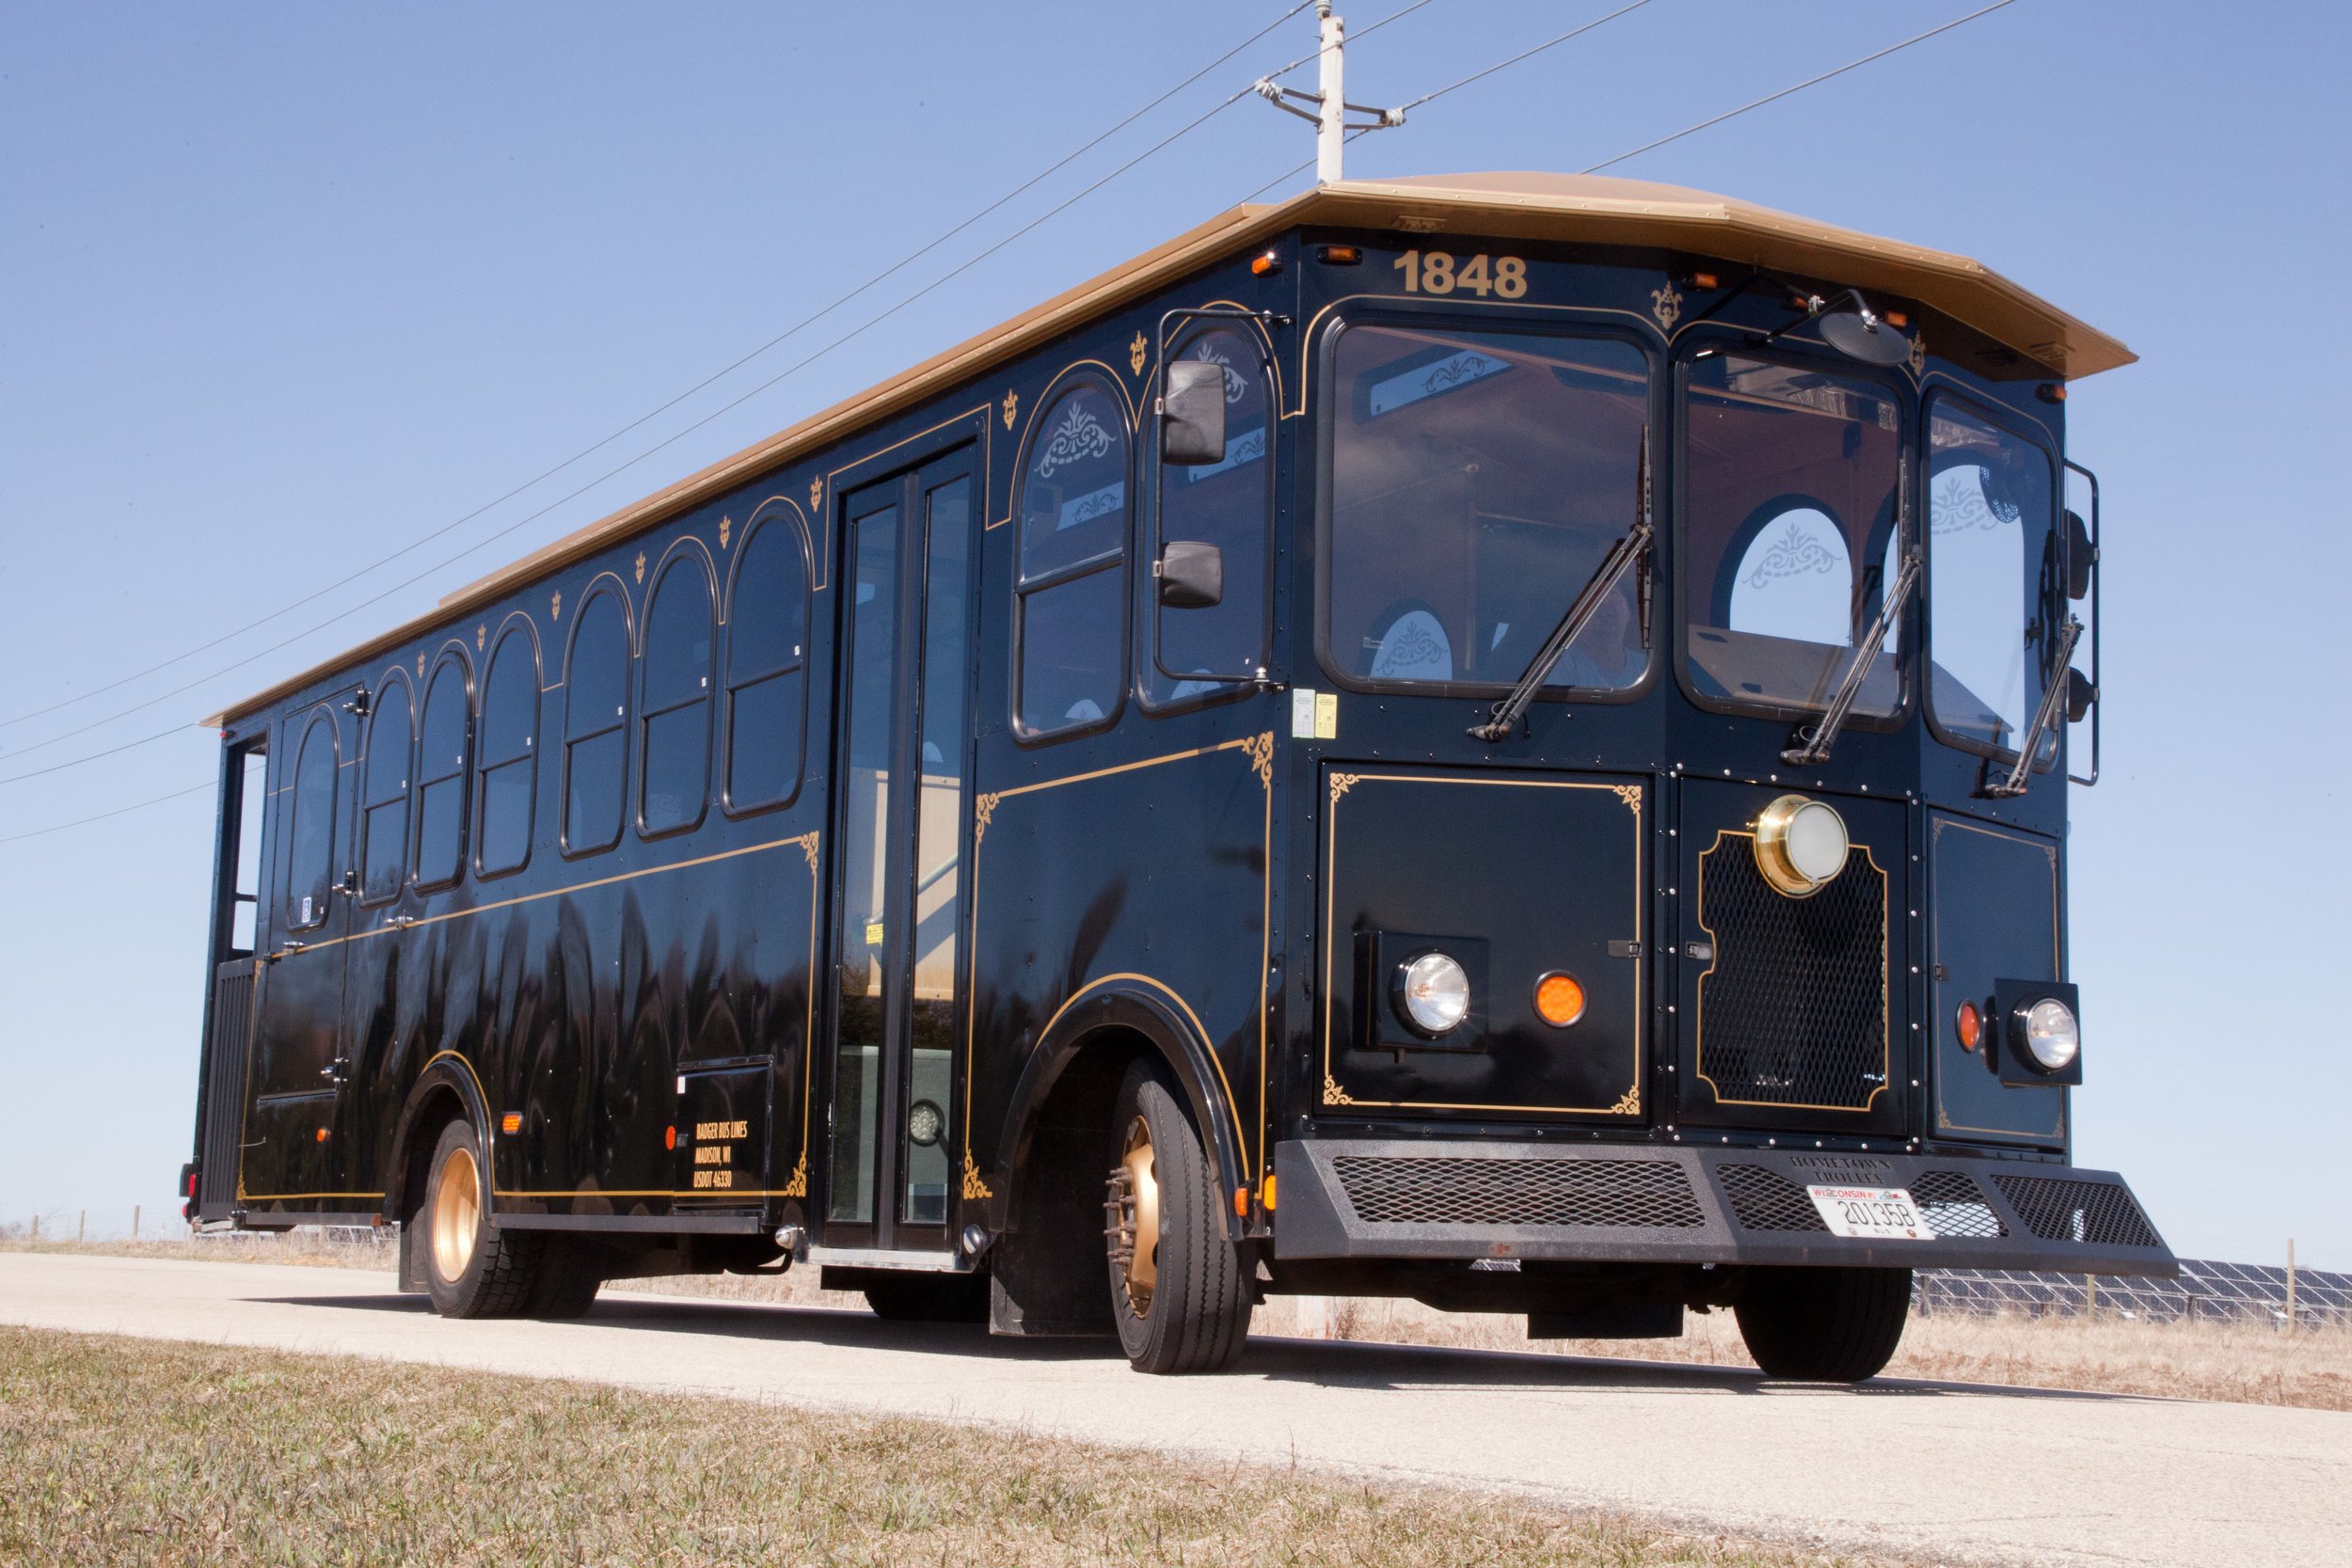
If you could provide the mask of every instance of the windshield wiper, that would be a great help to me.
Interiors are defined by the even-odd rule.
[[[1921,572],[1921,555],[1916,544],[1908,544],[1895,581],[1883,601],[1879,614],[1865,634],[1845,676],[1819,721],[1809,728],[1799,726],[1782,755],[1785,763],[1811,767],[1828,761],[1836,738],[1859,694],[1863,683]],[[1899,535],[1910,540],[1907,458],[1899,470]]]
[[[1654,535],[1651,503],[1651,477],[1645,426],[1640,445],[1636,519],[1629,530],[1611,548],[1508,694],[1492,707],[1490,720],[1468,730],[1469,736],[1492,743],[1510,736],[1558,661],[1580,636],[1628,571],[1640,562],[1645,570],[1641,620],[1644,646],[1648,642],[1647,560]]]
[[[2082,623],[2070,614],[2062,629],[2052,665],[2058,674],[2047,682],[2043,698],[2020,743],[2017,761],[2000,783],[1985,784],[1979,793],[1989,798],[2011,798],[2027,793],[2034,756],[2043,736],[2055,723],[2058,711],[2065,698],[2073,653],[2084,629]]]

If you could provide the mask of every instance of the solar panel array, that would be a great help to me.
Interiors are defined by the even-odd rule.
[[[1915,1276],[1914,1310],[1925,1314],[1950,1313],[1983,1315],[2005,1313],[2071,1317],[2091,1312],[2164,1322],[2182,1320],[2263,1322],[2283,1326],[2288,1321],[2287,1271],[2280,1267],[2184,1259],[2176,1280],[2004,1270],[1922,1270]],[[2297,1268],[2294,1275],[2293,1322],[2299,1326],[2352,1326],[2352,1275]]]

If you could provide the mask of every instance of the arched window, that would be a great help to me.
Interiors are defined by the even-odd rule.
[[[452,653],[441,659],[428,682],[423,704],[418,772],[420,777],[415,879],[420,888],[452,884],[459,879],[464,863],[467,802],[467,771],[471,739],[469,673],[463,657]]]
[[[643,659],[640,828],[648,836],[687,830],[698,825],[705,814],[710,769],[710,691],[713,665],[713,602],[709,573],[691,551],[675,556],[659,574],[646,615]]]
[[[1793,501],[1757,527],[1738,565],[1731,588],[1727,627],[1733,631],[1835,646],[1850,644],[1853,637],[1854,578],[1847,546],[1837,523],[1819,506]]]
[[[1202,694],[1219,681],[1250,680],[1266,662],[1266,586],[1273,499],[1269,381],[1259,347],[1241,333],[1220,326],[1196,333],[1180,344],[1174,358],[1219,364],[1224,369],[1227,445],[1222,460],[1200,466],[1158,466],[1158,539],[1161,549],[1177,541],[1216,545],[1222,557],[1223,593],[1218,605],[1193,610],[1152,603],[1154,643],[1146,689],[1162,703]]]
[[[368,727],[363,788],[361,902],[372,903],[391,899],[401,892],[406,868],[414,741],[413,697],[405,678],[394,676],[377,692]]]
[[[536,768],[535,736],[539,715],[540,689],[536,641],[528,624],[519,620],[503,632],[493,650],[484,686],[478,808],[478,865],[482,875],[496,875],[520,869],[530,857],[534,813]]]
[[[288,915],[291,927],[303,930],[326,923],[332,892],[336,787],[339,758],[336,724],[326,712],[313,716],[300,741],[293,792]]]
[[[1130,512],[1130,445],[1124,410],[1115,395],[1090,381],[1078,381],[1049,404],[1032,434],[1021,478],[1017,718],[1031,736],[1098,727],[1116,714],[1124,686],[1124,570]]]
[[[628,617],[620,595],[608,590],[591,593],[580,612],[567,662],[565,690],[564,846],[567,853],[576,854],[610,849],[620,838],[625,813],[630,658]]]
[[[743,543],[729,600],[726,668],[727,735],[725,800],[730,811],[742,812],[787,803],[797,793],[803,762],[808,582],[807,555],[800,534],[789,517],[778,516],[755,525]]]

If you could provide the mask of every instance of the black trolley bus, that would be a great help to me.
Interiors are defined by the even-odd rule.
[[[1852,1380],[1885,1364],[1921,1265],[2161,1275],[2173,1259],[2121,1178],[2069,1162],[2081,1006],[2066,973],[2066,782],[2096,774],[2097,491],[2062,442],[2066,383],[2131,359],[2122,345],[1972,261],[1685,189],[1610,179],[1511,173],[1328,184],[1278,205],[1243,207],[447,597],[437,609],[223,713],[218,873],[187,1213],[199,1227],[398,1226],[403,1283],[449,1315],[580,1314],[609,1278],[812,1264],[889,1317],[982,1318],[1009,1335],[1113,1335],[1147,1371],[1224,1367],[1265,1292],[1410,1295],[1442,1308],[1525,1313],[1534,1336],[1672,1336],[1689,1308],[1729,1307],[1768,1372]]]

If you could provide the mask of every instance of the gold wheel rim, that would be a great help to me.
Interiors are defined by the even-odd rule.
[[[1110,1173],[1107,1230],[1112,1263],[1118,1270],[1130,1311],[1138,1319],[1149,1315],[1156,1282],[1156,1252],[1160,1238],[1159,1200],[1154,1152],[1148,1123],[1139,1115],[1131,1121],[1123,1138],[1120,1162]]]
[[[463,1276],[473,1254],[481,1210],[481,1194],[478,1165],[470,1149],[462,1147],[452,1149],[442,1163],[436,1186],[432,1218],[431,1248],[436,1270],[444,1282],[453,1284]]]

